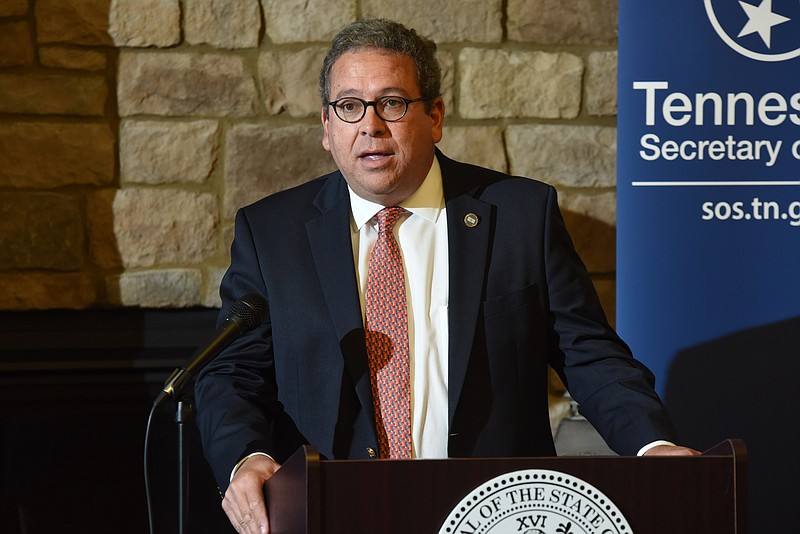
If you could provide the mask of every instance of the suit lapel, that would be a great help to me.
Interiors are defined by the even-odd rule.
[[[453,162],[437,151],[442,170],[444,191],[447,210],[449,261],[449,291],[448,314],[449,331],[448,412],[450,425],[461,394],[473,344],[483,296],[492,224],[492,205],[478,199],[479,186],[470,184],[474,177],[467,167]],[[374,412],[364,337],[363,323],[352,254],[342,252],[352,250],[350,230],[350,205],[346,184],[340,173],[336,173],[329,178],[314,202],[320,213],[305,224],[318,278],[345,360],[345,364],[365,413],[369,414],[371,425],[375,429]]]
[[[320,215],[306,222],[306,229],[317,274],[328,310],[345,359],[345,365],[353,383],[358,397],[374,428],[374,413],[364,336],[363,323],[353,257],[350,227],[350,203],[346,185],[340,173],[336,173],[328,179],[313,203],[320,210]]]
[[[452,162],[439,153],[438,155],[442,169],[448,224],[449,270],[449,300],[448,305],[449,347],[448,396],[449,422],[452,426],[454,413],[461,395],[469,360],[471,354],[483,296],[492,223],[492,205],[475,198],[480,189],[470,187],[469,168]]]

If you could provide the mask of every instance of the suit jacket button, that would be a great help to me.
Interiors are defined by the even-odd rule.
[[[369,447],[367,447],[366,450],[367,453],[370,458],[376,458],[377,456],[376,452],[373,448]]]

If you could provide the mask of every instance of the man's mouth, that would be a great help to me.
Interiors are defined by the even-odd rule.
[[[378,151],[365,151],[360,154],[358,158],[369,161],[376,161],[394,155],[390,152]]]

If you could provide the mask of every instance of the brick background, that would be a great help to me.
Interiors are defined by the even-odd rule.
[[[565,217],[579,251],[593,275],[607,311],[613,318],[615,264],[616,0],[240,0],[6,0],[0,3],[0,268],[0,309],[84,308],[102,306],[182,307],[219,305],[216,289],[227,262],[235,209],[266,195],[334,169],[330,155],[322,149],[317,82],[320,61],[334,32],[360,15],[393,18],[436,40],[444,73],[445,136],[439,147],[454,158],[550,182],[558,188]]]

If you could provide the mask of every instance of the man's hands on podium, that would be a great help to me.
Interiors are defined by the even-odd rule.
[[[643,456],[697,456],[701,454],[701,452],[690,448],[673,445],[657,445],[643,454]]]
[[[242,534],[267,534],[269,530],[268,520],[264,498],[264,484],[281,466],[271,458],[263,455],[250,456],[239,466],[234,475],[222,501],[222,507],[236,531]]]
[[[256,455],[248,458],[237,469],[225,494],[222,504],[223,509],[236,531],[242,534],[268,534],[269,530],[268,521],[264,499],[264,484],[281,466],[270,457],[263,455]],[[645,452],[643,456],[697,456],[702,453],[690,448],[672,445],[658,445]]]

